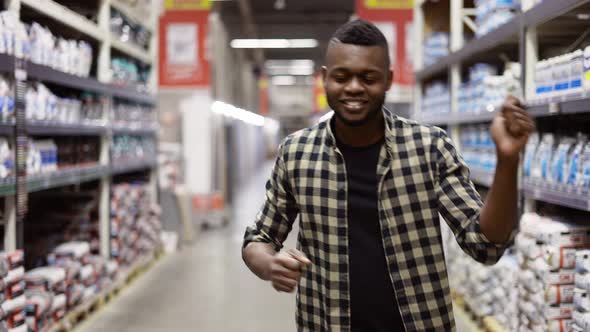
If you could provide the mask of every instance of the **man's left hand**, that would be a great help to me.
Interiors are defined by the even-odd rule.
[[[529,137],[535,128],[534,122],[530,115],[523,109],[520,101],[515,97],[510,95],[506,99],[501,111],[495,117],[491,126],[491,135],[496,147],[498,157],[498,161],[518,161],[520,153],[525,147]]]

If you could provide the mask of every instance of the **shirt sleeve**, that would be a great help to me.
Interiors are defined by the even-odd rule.
[[[266,185],[266,189],[265,200],[262,207],[256,217],[254,225],[247,227],[244,238],[243,246],[244,248],[251,242],[260,242],[272,244],[277,252],[283,247],[283,244],[292,228],[293,222],[299,213],[299,209],[294,196],[287,174],[283,157],[283,144],[279,149],[279,154],[276,160],[270,177]]]
[[[501,257],[516,233],[514,232],[506,243],[493,243],[482,233],[479,220],[483,204],[480,196],[470,179],[469,169],[463,160],[458,154],[450,139],[445,132],[441,131],[436,145],[437,153],[438,179],[440,184],[436,187],[439,204],[439,212],[448,224],[462,250],[481,263],[490,265],[496,263]]]

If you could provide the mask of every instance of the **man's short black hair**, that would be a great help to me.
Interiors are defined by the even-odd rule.
[[[339,27],[332,37],[332,41],[347,44],[366,46],[380,46],[388,48],[388,44],[386,39],[382,32],[372,23],[364,20],[359,19],[347,23]]]

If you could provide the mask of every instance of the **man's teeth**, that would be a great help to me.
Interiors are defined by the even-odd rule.
[[[360,107],[365,103],[358,101],[348,101],[344,103],[347,105],[353,107]]]

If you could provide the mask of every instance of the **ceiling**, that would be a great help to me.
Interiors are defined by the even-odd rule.
[[[320,43],[319,47],[311,49],[268,49],[264,50],[265,59],[313,59],[319,66],[323,62],[326,46],[333,32],[341,25],[348,21],[354,11],[354,0],[285,0],[285,9],[277,10],[274,5],[277,0],[232,0],[218,3],[222,19],[227,23],[231,39],[240,38],[252,38],[246,32],[244,19],[240,11],[239,2],[244,1],[250,5],[251,15],[258,38],[317,39]]]

